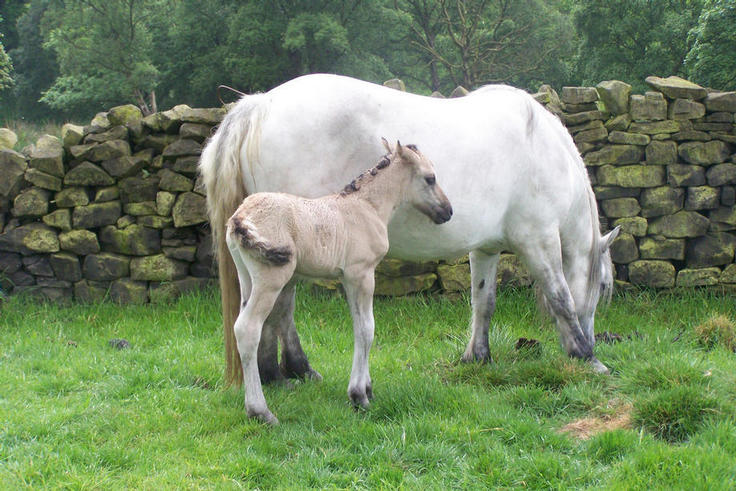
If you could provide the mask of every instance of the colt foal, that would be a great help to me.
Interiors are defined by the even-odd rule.
[[[241,310],[233,327],[242,364],[245,387],[245,407],[248,415],[275,425],[279,421],[269,410],[262,391],[257,362],[257,353],[262,327],[283,287],[296,277],[338,278],[342,281],[353,320],[354,340],[354,354],[348,394],[354,404],[367,408],[372,395],[368,358],[374,335],[374,325],[372,301],[374,289],[374,270],[389,249],[387,225],[398,206],[404,203],[410,204],[439,225],[452,217],[452,207],[437,182],[433,165],[414,145],[402,146],[398,141],[393,150],[383,138],[387,153],[376,166],[365,172],[345,187],[341,193],[316,199],[308,199],[282,193],[256,193],[246,198],[227,223],[226,241],[237,269],[241,294]]]

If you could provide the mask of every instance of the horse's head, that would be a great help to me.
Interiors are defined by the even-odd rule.
[[[452,207],[446,195],[437,182],[435,171],[432,162],[414,145],[402,146],[398,140],[396,146],[392,149],[386,139],[382,139],[384,146],[391,155],[390,160],[397,165],[407,166],[411,171],[411,180],[405,192],[407,201],[437,224],[441,224],[449,221],[453,213]]]

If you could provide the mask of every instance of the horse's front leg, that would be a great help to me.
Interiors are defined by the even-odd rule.
[[[470,252],[471,284],[471,297],[472,315],[470,340],[462,357],[462,361],[466,362],[477,361],[491,361],[489,349],[489,328],[490,320],[495,310],[496,298],[496,280],[497,270],[500,254],[489,255],[477,250]]]
[[[374,275],[373,268],[350,276],[345,277],[344,286],[353,321],[354,339],[354,353],[350,381],[348,387],[348,395],[355,406],[369,408],[369,400],[373,398],[372,389],[372,383],[369,371],[369,354],[374,336],[373,302],[374,282]]]

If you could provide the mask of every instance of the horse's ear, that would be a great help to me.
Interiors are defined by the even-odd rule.
[[[399,156],[403,157],[403,147],[401,144],[399,140],[397,140],[396,148],[396,152]]]
[[[609,249],[611,245],[620,232],[621,226],[620,228],[620,224],[611,231],[605,235],[601,237],[600,248],[600,252],[602,253]]]
[[[388,153],[392,153],[392,149],[390,147],[389,143],[385,137],[383,137],[381,138],[382,142],[383,146],[384,146]]]

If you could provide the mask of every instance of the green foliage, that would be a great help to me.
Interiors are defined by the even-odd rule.
[[[704,420],[717,411],[717,401],[710,395],[697,387],[687,386],[681,386],[658,392],[650,398],[636,405],[632,418],[635,424],[641,425],[656,436],[671,442],[683,441],[695,433],[701,426]]]
[[[12,86],[13,80],[11,75],[13,67],[10,59],[5,51],[3,44],[0,41],[0,92]],[[2,36],[0,32],[0,39],[2,39]]]
[[[696,26],[690,32],[689,37],[692,47],[685,60],[689,75],[695,82],[721,90],[736,90],[736,34],[736,0],[709,0],[706,4],[701,13]]]
[[[66,0],[58,4],[52,4],[43,19],[45,31],[46,45],[55,51],[61,73],[54,83],[43,95],[41,100],[54,108],[62,108],[76,112],[102,110],[110,106],[124,102],[135,102],[147,108],[144,94],[152,92],[157,84],[158,70],[151,61],[152,37],[147,21],[149,12],[165,4],[159,1],[113,0]]]
[[[672,75],[685,75],[683,63],[689,51],[688,32],[696,23],[704,0],[591,0],[586,2],[580,2],[574,12],[576,28],[583,39],[578,62],[579,75],[584,83],[594,83],[608,79],[624,80],[633,85],[636,90],[645,89],[644,80],[649,75],[667,76]]]

